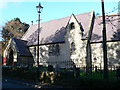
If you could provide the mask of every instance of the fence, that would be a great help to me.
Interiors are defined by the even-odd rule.
[[[115,87],[119,87],[120,85],[120,83],[118,83],[120,80],[120,68],[116,67],[109,67],[108,70],[108,77],[109,77],[107,81],[103,79],[105,78],[103,76],[104,72],[103,67],[96,67],[96,66],[91,68],[91,73],[87,73],[86,68],[87,67],[83,67],[75,68],[77,67],[65,68],[54,68],[52,67],[54,66],[50,65],[47,67],[40,66],[39,71],[40,69],[40,84],[47,84],[47,82],[50,86],[50,84],[58,86],[73,88],[73,87],[77,88],[84,87],[94,87],[92,88],[99,87]],[[37,72],[37,68],[39,67],[3,67],[3,77],[6,76],[17,77],[17,78],[31,81],[36,82],[38,79]]]
[[[85,65],[81,62],[74,63],[73,61],[62,61],[56,62],[58,61],[51,61],[53,62],[48,62],[47,61],[48,65],[52,65],[53,66],[55,70],[53,71],[58,71],[62,72],[66,73],[64,72],[68,73],[69,72],[74,73],[78,72],[80,77],[83,78],[81,77],[85,78],[84,77],[88,78],[86,77],[91,78],[98,78],[103,79],[104,73],[104,67],[100,66],[93,66],[90,68],[89,68],[91,73],[89,73],[85,70],[87,70],[87,68],[83,66],[87,66]],[[120,72],[117,66],[108,66],[108,78],[110,79],[114,79],[119,78],[120,74],[119,72]],[[77,68],[77,70],[74,69]]]

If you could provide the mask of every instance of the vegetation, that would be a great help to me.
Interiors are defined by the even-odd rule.
[[[49,67],[40,67],[40,84],[52,85],[57,86],[61,86],[65,88],[89,88],[87,87],[92,88],[118,88],[120,85],[120,79],[118,78],[116,78],[116,72],[114,71],[109,71],[109,79],[107,80],[103,79],[103,71],[96,71],[98,72],[92,71],[94,72],[90,74],[86,74],[86,73],[82,71],[83,72],[78,72],[78,73],[67,69],[67,70],[64,69],[58,72],[49,71],[47,70],[51,70],[47,68]],[[34,67],[29,68],[23,67],[3,67],[3,77],[6,76],[17,78],[30,81],[36,82],[38,78],[37,77],[37,71],[36,69],[38,68]]]
[[[2,29],[2,35],[3,41],[7,41],[12,37],[21,38],[24,33],[26,32],[29,27],[29,24],[23,23],[21,22],[19,18],[15,18],[10,21],[8,21]]]
[[[12,19],[12,20],[7,22],[3,28],[2,26],[2,40],[3,38],[2,42],[3,41],[2,45],[3,43],[2,48],[4,50],[10,38],[14,37],[20,39],[23,35],[28,29],[29,28],[29,24],[24,23],[26,22],[20,22],[22,21],[18,18],[16,18]]]

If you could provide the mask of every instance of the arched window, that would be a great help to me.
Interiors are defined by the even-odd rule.
[[[58,44],[56,45],[50,45],[49,48],[49,56],[53,56],[60,55],[60,48]]]
[[[56,55],[59,55],[60,53],[60,49],[59,45],[56,45]]]
[[[75,29],[75,26],[73,22],[70,24],[70,30]]]
[[[34,47],[34,56],[36,56],[36,47]]]
[[[75,43],[73,41],[71,44],[71,54],[75,52],[76,48],[75,47]]]
[[[49,56],[52,56],[53,54],[53,48],[50,44],[49,49]]]

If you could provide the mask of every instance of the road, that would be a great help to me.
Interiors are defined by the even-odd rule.
[[[7,79],[3,79],[2,82],[2,88],[4,89],[9,88],[13,88],[17,89],[18,88],[23,88],[21,89],[26,88],[33,89],[31,88],[35,89],[33,87],[22,84],[18,83],[13,80],[14,81]]]

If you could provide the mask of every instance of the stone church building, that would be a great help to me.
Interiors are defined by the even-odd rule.
[[[103,58],[102,37],[102,33],[103,27],[102,20],[102,16],[95,17],[95,15],[94,11],[90,12],[76,15],[72,14],[71,16],[62,18],[41,23],[41,26],[39,36],[40,34],[39,40],[40,38],[39,44],[40,42],[39,49],[39,56],[40,56],[39,60],[39,64],[44,66],[53,65],[54,67],[57,65],[62,68],[69,68],[74,66],[79,67],[84,67],[87,65],[88,67],[95,66],[103,67]],[[37,41],[38,43],[37,32],[38,24],[33,24],[35,25],[31,25],[31,26],[23,36],[22,39],[19,39],[13,38],[10,40],[8,45],[4,52],[4,63],[7,65],[29,65],[36,66],[37,64]],[[107,42],[108,62],[108,66],[118,66],[120,63],[120,30],[119,26],[120,18],[120,13],[115,14],[111,15],[106,15],[106,24]]]

